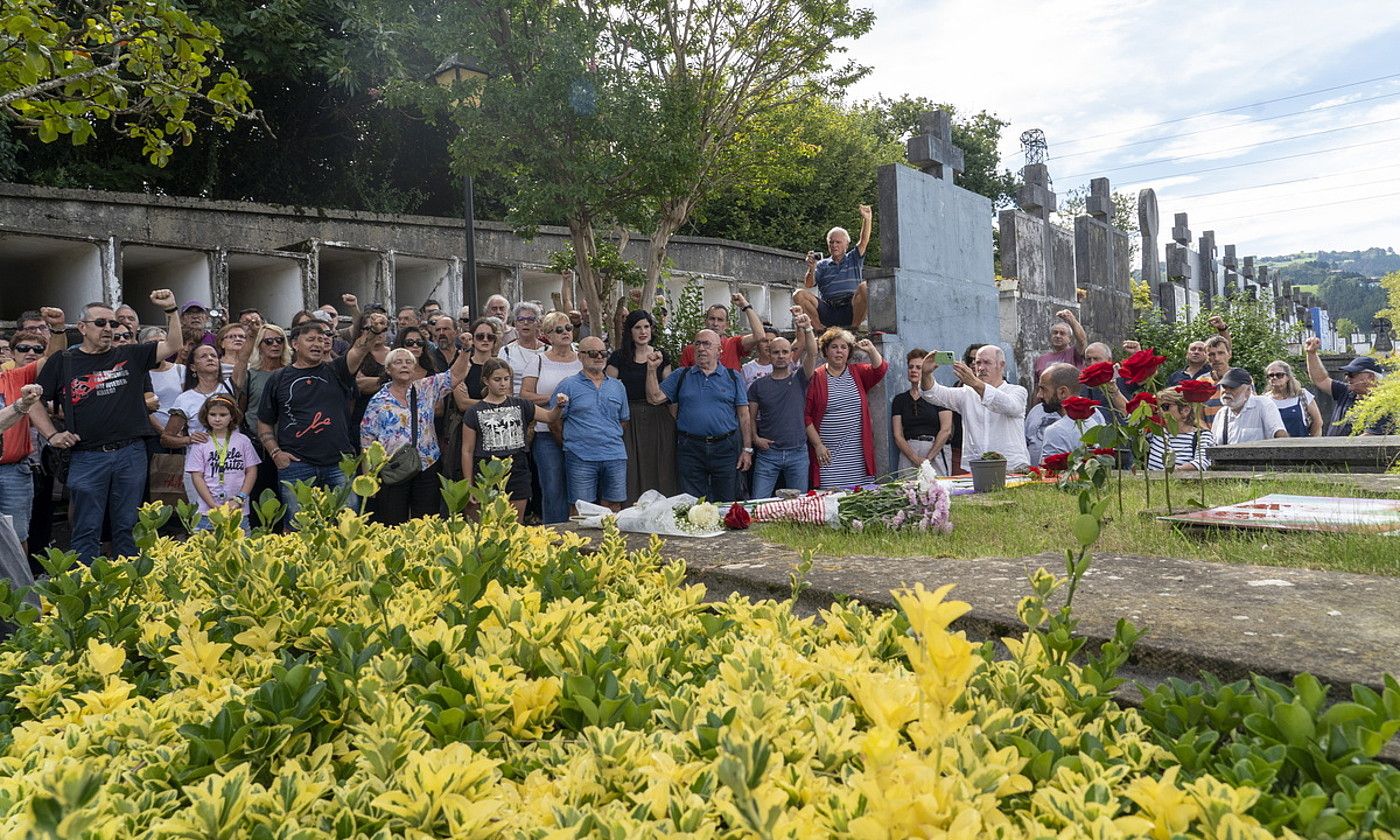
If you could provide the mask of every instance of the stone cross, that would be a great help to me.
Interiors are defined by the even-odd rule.
[[[1207,307],[1211,305],[1212,299],[1218,292],[1218,265],[1216,258],[1215,231],[1205,231],[1198,241],[1198,246],[1202,269],[1198,289],[1203,297],[1203,304]]]
[[[1242,275],[1247,281],[1251,281],[1255,278],[1254,256],[1247,256],[1243,258],[1243,264]]]
[[[922,171],[932,176],[953,183],[956,176],[965,171],[965,156],[963,151],[953,143],[951,135],[952,126],[950,116],[946,111],[938,110],[922,114],[919,119],[920,134],[910,137],[906,144],[906,152],[909,162]]]
[[[1222,263],[1225,268],[1230,271],[1235,271],[1238,267],[1238,261],[1236,253],[1236,246],[1232,244],[1224,245],[1224,255]]]
[[[1224,270],[1223,293],[1228,296],[1233,294],[1242,287],[1238,273],[1239,263],[1237,256],[1237,250],[1234,244],[1224,245],[1224,255],[1222,262]]]
[[[1086,212],[1092,217],[1106,223],[1111,224],[1114,211],[1114,206],[1109,179],[1101,177],[1092,179],[1090,183],[1090,194],[1086,200]]]
[[[1175,220],[1172,235],[1173,241],[1183,246],[1189,247],[1191,238],[1191,232],[1189,228],[1188,217],[1187,212],[1175,213]]]
[[[1023,167],[1023,185],[1017,190],[1017,205],[1025,212],[1042,220],[1048,220],[1049,216],[1057,209],[1057,196],[1050,187],[1048,169],[1045,164],[1029,164]]]
[[[1159,216],[1155,192],[1152,188],[1140,190],[1138,198],[1138,218],[1141,241],[1141,279],[1148,283],[1155,300],[1158,291],[1157,287],[1160,280],[1160,270],[1158,261],[1157,238],[1159,231]]]

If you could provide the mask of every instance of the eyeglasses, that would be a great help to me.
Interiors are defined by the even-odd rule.
[[[580,353],[585,356],[592,359],[599,359],[606,358],[607,354],[607,350],[581,350]]]
[[[424,347],[424,342],[420,340],[414,339],[409,339],[411,340],[406,340],[401,344],[405,347]]]
[[[473,339],[481,341],[495,341],[495,335],[493,331],[492,333],[473,334]]]
[[[1287,377],[1287,374],[1283,372],[1271,372],[1266,374],[1268,379],[1282,379]]]
[[[265,345],[277,345],[285,343],[285,338],[281,336],[270,336],[262,339],[261,343]]]
[[[528,324],[535,323],[538,319],[534,316],[520,316],[515,319],[515,323],[519,324],[524,323]]]
[[[572,326],[560,326],[553,328],[552,332],[555,334],[563,334],[570,333],[574,330]]]
[[[15,352],[22,353],[31,353],[40,354],[44,352],[46,348],[40,345],[18,344],[12,348]]]
[[[100,328],[111,326],[115,327],[121,323],[115,319],[100,318],[95,319],[87,319],[82,322],[89,323]]]

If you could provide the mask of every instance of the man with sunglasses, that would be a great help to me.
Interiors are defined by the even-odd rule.
[[[113,344],[113,334],[124,328],[109,305],[94,302],[84,307],[77,326],[83,342],[43,368],[38,380],[46,396],[62,406],[68,430],[55,434],[46,417],[30,416],[52,446],[73,449],[68,478],[73,513],[71,547],[86,564],[100,553],[103,519],[111,516],[113,556],[129,556],[137,552],[132,533],[145,492],[148,462],[145,439],[152,435],[143,388],[147,373],[183,347],[184,335],[176,300],[171,290],[163,289],[151,293],[150,300],[167,315],[166,338],[160,342]]]
[[[621,381],[606,375],[608,351],[600,338],[590,336],[582,339],[577,346],[583,369],[562,381],[555,392],[568,398],[559,402],[563,416],[563,443],[567,492],[573,514],[578,500],[604,505],[615,511],[620,510],[627,497],[627,455],[623,438],[625,428],[630,419],[630,408],[626,390]]]
[[[21,397],[25,388],[34,385],[47,360],[66,346],[63,311],[55,308],[44,308],[41,315],[46,325],[47,338],[37,331],[18,331],[11,335],[10,340],[15,366],[0,373],[0,420],[12,420],[0,436],[0,514],[10,514],[21,545],[27,542],[34,496],[33,457],[30,431],[32,419],[42,414],[44,419],[35,426],[47,425],[51,431],[46,408],[41,405],[31,405],[21,410]]]
[[[1305,342],[1306,362],[1310,379],[1318,390],[1331,396],[1333,403],[1330,424],[1326,434],[1330,436],[1347,436],[1352,434],[1352,424],[1347,415],[1356,403],[1366,398],[1379,383],[1384,371],[1374,357],[1359,355],[1341,369],[1345,382],[1332,379],[1321,362],[1319,355],[1321,340],[1316,337],[1309,337]],[[1390,417],[1376,421],[1362,431],[1362,435],[1387,435],[1396,433],[1396,418]]]

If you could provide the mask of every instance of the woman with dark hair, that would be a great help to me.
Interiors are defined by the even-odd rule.
[[[447,443],[447,449],[453,453],[460,452],[463,430],[462,424],[464,413],[486,396],[484,369],[487,362],[496,358],[502,330],[500,320],[489,316],[476,318],[461,335],[462,351],[470,357],[468,370],[462,380],[452,391],[453,410],[450,411],[443,438]],[[461,458],[446,458],[443,463],[443,472],[449,479],[456,480],[463,477]]]
[[[427,351],[429,347],[433,346],[433,339],[424,328],[417,326],[409,326],[399,330],[392,349],[407,348],[413,356],[417,365],[419,377],[430,376],[446,371],[438,370],[433,354]]]
[[[373,326],[370,347],[356,375],[357,391],[351,417],[352,427],[359,428],[370,399],[382,387],[386,373],[386,361],[390,348],[387,342],[389,319],[386,313],[377,309],[368,309],[360,314],[352,328],[352,341],[357,341],[366,330]]]
[[[620,348],[610,355],[606,369],[607,375],[620,380],[625,387],[630,405],[631,421],[624,428],[623,438],[627,454],[627,503],[632,503],[645,491],[655,489],[668,497],[678,492],[675,450],[676,431],[675,420],[668,405],[653,405],[646,399],[648,379],[658,383],[671,373],[671,362],[665,351],[653,346],[660,327],[648,311],[636,310],[627,315],[620,332]],[[660,367],[651,367],[647,363],[654,353],[661,357]]]

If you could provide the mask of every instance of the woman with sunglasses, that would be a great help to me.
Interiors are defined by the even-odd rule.
[[[606,374],[621,381],[627,392],[631,420],[625,427],[623,435],[627,456],[627,503],[632,503],[645,491],[654,489],[669,497],[676,494],[679,487],[675,453],[676,425],[669,405],[653,405],[646,399],[648,379],[654,377],[658,384],[670,374],[672,363],[665,351],[653,346],[659,326],[649,312],[637,309],[626,316],[620,331],[621,347],[608,357]],[[650,367],[647,362],[654,350],[661,353],[660,367]]]
[[[156,435],[163,435],[170,419],[170,410],[179,396],[184,390],[187,370],[184,364],[176,364],[172,356],[160,360],[158,366],[149,372],[151,390],[156,399],[156,408],[151,413],[149,419]],[[140,343],[163,341],[166,336],[166,331],[163,327],[153,326],[142,329],[137,336]],[[117,334],[121,328],[114,332],[114,344]]]
[[[460,452],[463,417],[470,408],[486,396],[486,388],[483,376],[485,363],[496,356],[500,335],[495,325],[500,320],[489,317],[482,317],[464,326],[461,335],[464,348],[459,352],[469,357],[469,366],[462,382],[452,390],[453,409],[446,427],[447,433],[444,438],[448,443],[448,452]],[[463,478],[462,467],[459,458],[448,458],[444,463],[444,474],[453,480]]]
[[[1323,424],[1320,409],[1313,395],[1303,388],[1289,363],[1276,359],[1268,365],[1265,372],[1269,389],[1268,395],[1273,399],[1290,437],[1322,436]]]
[[[566,378],[583,370],[583,366],[573,345],[573,327],[567,312],[555,311],[545,316],[541,322],[542,336],[549,348],[538,356],[522,378],[520,397],[542,408],[553,408],[557,386]],[[535,469],[541,492],[541,516],[543,524],[553,524],[567,521],[570,501],[567,494],[562,443],[562,428],[556,424],[536,422],[532,451]]]
[[[371,334],[369,349],[355,375],[357,391],[351,415],[351,428],[358,428],[371,397],[376,394],[385,381],[387,356],[390,350],[388,334],[390,323],[388,315],[380,307],[362,311],[352,328],[352,340],[356,341],[368,330]]]

